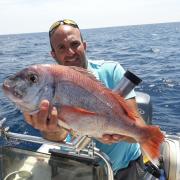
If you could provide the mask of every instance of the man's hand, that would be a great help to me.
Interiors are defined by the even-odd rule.
[[[125,141],[129,143],[136,143],[137,141],[131,137],[121,135],[117,134],[110,135],[106,134],[104,134],[102,138],[98,140],[101,142],[105,144],[109,144],[118,143],[120,141]],[[129,108],[129,110],[133,111],[135,115],[137,118],[137,124],[141,125],[145,125],[145,123],[143,119],[140,115],[138,111],[137,103],[136,102],[135,98],[131,98],[131,99],[126,100],[126,102]]]
[[[105,133],[101,139],[98,139],[99,141],[105,144],[110,144],[117,143],[121,141],[125,141],[131,143],[136,143],[136,140],[131,137],[126,136],[117,134],[110,135],[106,134]]]
[[[33,115],[31,115],[27,112],[24,112],[24,116],[26,120],[26,122],[35,128],[41,131],[50,132],[56,131],[58,130],[57,121],[57,111],[55,107],[50,111],[50,115],[49,112],[50,106],[48,101],[47,100],[43,100],[40,105],[39,110],[40,111]]]
[[[52,108],[47,100],[43,100],[40,104],[39,110],[40,111],[33,115],[31,115],[27,112],[24,112],[24,115],[26,122],[35,128],[41,131],[44,137],[44,138],[55,141],[61,141],[65,139],[67,135],[67,131],[64,129],[58,126],[58,116],[57,109],[54,107]]]

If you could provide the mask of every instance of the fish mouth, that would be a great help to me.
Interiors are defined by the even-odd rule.
[[[9,86],[9,82],[8,84],[6,80],[2,85],[2,88],[5,93],[13,91],[12,90],[12,89],[10,85]]]
[[[5,81],[2,86],[2,88],[6,95],[7,94],[8,95],[12,95],[17,98],[21,99],[23,96],[23,95],[20,91],[16,90],[16,88],[15,87],[11,87],[7,81]]]

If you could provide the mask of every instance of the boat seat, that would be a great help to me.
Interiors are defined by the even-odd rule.
[[[175,135],[166,135],[166,138],[164,142],[161,147],[161,155],[163,158],[163,165],[164,165],[163,169],[165,170],[165,175],[166,173],[167,180],[180,180],[180,137],[179,137]]]

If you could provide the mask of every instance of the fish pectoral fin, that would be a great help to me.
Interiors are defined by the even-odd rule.
[[[61,112],[64,113],[73,114],[77,114],[82,116],[85,115],[96,115],[96,112],[89,111],[85,109],[77,107],[67,106],[62,106],[60,109]]]

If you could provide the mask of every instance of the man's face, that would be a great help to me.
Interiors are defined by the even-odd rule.
[[[82,41],[79,29],[77,28],[72,27],[68,25],[60,25],[51,36],[51,43],[54,50],[51,53],[53,57],[59,64],[69,66],[76,66],[80,67],[87,68],[87,64],[85,52],[86,50],[86,43]]]

